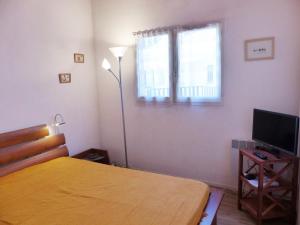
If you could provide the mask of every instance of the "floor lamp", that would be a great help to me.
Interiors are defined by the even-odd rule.
[[[119,85],[120,94],[121,102],[122,122],[123,128],[123,136],[124,144],[125,158],[126,168],[128,168],[127,146],[126,137],[125,121],[124,110],[123,96],[122,83],[121,64],[122,59],[127,49],[127,47],[115,47],[113,48],[109,48],[109,49],[112,53],[118,60],[119,64],[119,74],[117,75],[111,70],[111,66],[107,59],[104,59],[102,65],[103,68],[107,71],[111,73],[117,81]]]

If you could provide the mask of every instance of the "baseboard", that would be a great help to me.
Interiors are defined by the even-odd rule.
[[[236,193],[238,192],[238,190],[236,186],[234,186],[223,184],[218,183],[209,181],[204,179],[195,178],[187,177],[181,177],[183,178],[192,179],[200,181],[205,183],[209,185],[210,186],[217,188],[224,189],[231,192]],[[147,170],[136,167],[131,167],[129,168],[139,170],[141,171],[150,172],[158,174],[173,176],[175,176],[177,175],[165,173],[161,173],[156,171]],[[118,166],[117,164],[116,166]]]

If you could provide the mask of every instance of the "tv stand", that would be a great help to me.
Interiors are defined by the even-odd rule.
[[[255,149],[239,149],[239,173],[238,196],[238,209],[242,210],[243,209],[250,213],[257,221],[257,225],[261,225],[263,220],[279,218],[286,218],[290,220],[295,224],[297,212],[298,179],[298,167],[299,165],[298,158],[282,152],[279,157],[276,157],[268,151],[263,151]],[[263,161],[253,153],[258,151],[266,155],[269,158]],[[251,173],[257,177],[254,181],[247,179],[246,175]],[[244,164],[244,158],[247,158],[250,162],[246,168]],[[291,169],[293,171],[289,177],[283,175]]]

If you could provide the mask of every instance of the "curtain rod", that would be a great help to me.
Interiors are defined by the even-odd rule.
[[[166,31],[171,30],[177,28],[181,28],[181,26],[168,26],[164,27],[160,27],[146,30],[134,32],[133,33],[134,36],[145,33],[147,33],[161,31]]]
[[[191,29],[200,28],[212,25],[221,24],[221,22],[219,21],[213,21],[215,22],[204,23],[196,25],[191,24],[189,25],[177,25],[161,27],[146,30],[134,32],[132,34],[135,36],[146,33],[155,32],[160,32],[158,31],[164,32],[175,29]]]

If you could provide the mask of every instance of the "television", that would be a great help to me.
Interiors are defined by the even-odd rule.
[[[298,137],[299,117],[291,115],[274,112],[266,111],[267,110],[254,109],[253,118],[253,122],[252,139],[255,141],[264,145],[272,150],[278,151],[279,150],[287,152],[294,155],[297,155],[298,143]]]

